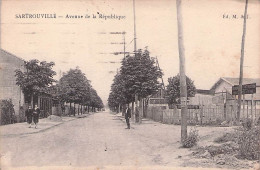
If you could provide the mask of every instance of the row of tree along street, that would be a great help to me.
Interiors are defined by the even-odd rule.
[[[34,107],[36,104],[40,104],[37,98],[43,95],[48,96],[52,100],[54,100],[60,104],[60,106],[64,108],[64,104],[65,102],[70,104],[69,114],[75,114],[75,106],[72,110],[72,103],[80,105],[82,114],[82,107],[86,108],[89,112],[91,107],[92,111],[96,109],[100,109],[104,107],[101,99],[98,95],[95,89],[91,86],[91,82],[87,78],[85,75],[79,68],[71,69],[66,73],[57,81],[53,78],[57,73],[53,70],[54,62],[39,61],[35,59],[29,61],[25,61],[25,71],[20,70],[16,70],[16,84],[21,87],[25,97],[25,102]]]
[[[113,111],[118,111],[122,108],[123,112],[125,111],[126,105],[132,103],[132,110],[134,113],[135,121],[141,123],[142,116],[144,115],[144,112],[147,112],[148,100],[150,96],[157,93],[159,89],[163,89],[163,84],[159,80],[163,74],[160,68],[156,65],[155,58],[150,56],[149,50],[145,49],[144,51],[140,50],[134,55],[132,56],[129,55],[124,58],[121,63],[120,71],[115,75],[109,96],[108,101],[109,108]],[[180,75],[168,79],[168,84],[165,91],[167,100],[169,104],[180,104]],[[194,96],[196,92],[196,89],[193,82],[190,78],[186,77],[187,85],[188,97]]]

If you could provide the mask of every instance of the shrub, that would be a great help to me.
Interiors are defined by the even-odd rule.
[[[197,144],[199,135],[198,134],[198,129],[197,131],[194,127],[194,129],[191,129],[188,136],[187,137],[182,143],[183,147],[186,148],[190,148],[196,145]]]
[[[257,127],[258,126],[260,125],[260,117],[259,117],[256,123]]]
[[[214,140],[214,142],[219,143],[223,143],[231,141],[236,142],[237,141],[237,137],[236,133],[225,133],[224,135],[219,137]]]
[[[252,128],[253,124],[252,120],[250,119],[246,119],[242,122],[242,126],[243,126],[245,130],[250,130]]]
[[[237,152],[237,150],[238,150],[236,145],[233,143],[227,143],[223,144],[219,146],[215,146],[211,145],[207,147],[206,148],[212,157],[213,157],[220,154],[231,154]]]
[[[239,150],[239,157],[243,159],[247,159],[254,160],[260,159],[260,127],[254,127],[249,130],[245,129],[241,132],[240,132],[238,140]]]
[[[21,106],[19,112],[19,116],[18,114],[17,121],[20,122],[25,122],[26,120],[25,111],[23,106]]]
[[[0,124],[1,122],[1,126],[2,125],[10,124],[15,122],[14,109],[14,105],[13,105],[11,100],[1,100],[0,103],[1,119]]]

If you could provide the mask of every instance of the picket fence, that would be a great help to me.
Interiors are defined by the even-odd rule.
[[[206,125],[218,125],[224,122],[232,122],[236,120],[236,118],[237,110],[232,106],[226,106],[226,108],[223,107],[225,106],[204,106],[198,109],[188,109],[187,120],[188,120],[188,124],[193,125],[201,124]],[[180,124],[181,122],[181,109],[163,109],[160,107],[148,107],[146,117],[155,121],[160,122],[167,124]],[[256,123],[260,116],[260,109],[253,109],[252,113],[250,108],[246,112],[246,115],[241,109],[241,120],[243,120],[247,118],[247,117],[253,119],[254,123],[255,121]]]

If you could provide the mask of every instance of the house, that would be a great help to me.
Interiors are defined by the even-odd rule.
[[[209,90],[205,90],[197,89],[197,92],[194,97],[189,98],[188,105],[200,105],[203,111],[203,115],[207,115],[207,117],[217,117],[221,120],[235,120],[237,116],[238,108],[238,95],[232,95],[232,87],[239,84],[239,78],[221,77]],[[243,85],[248,84],[256,83],[256,93],[252,94],[246,94],[242,95],[242,99],[240,117],[242,119],[251,118],[255,121],[259,119],[260,113],[260,79],[243,78]]]
[[[236,95],[232,95],[232,86],[240,84],[239,83],[239,78],[221,77],[217,82],[213,84],[213,85],[209,90],[205,90],[197,89],[197,91],[194,97],[189,98],[189,104],[198,105],[223,105],[226,103],[231,103],[236,104],[238,98]],[[253,101],[253,104],[259,107],[260,103],[260,79],[244,78],[243,79],[243,84],[249,84],[256,83],[256,93],[254,94],[245,94],[244,97],[244,103],[250,105],[251,105],[251,101]]]
[[[231,100],[235,101],[237,100],[237,96],[236,95],[232,95],[232,86],[240,84],[239,83],[239,78],[222,77],[211,87],[210,91],[213,91],[215,96],[219,96],[225,94],[224,96],[225,96],[224,100],[227,100],[224,102]],[[244,94],[244,100],[242,96],[242,100],[243,100],[245,105],[250,105],[252,104],[257,107],[255,108],[259,108],[260,102],[260,78],[255,79],[251,78],[243,78],[243,85],[245,84],[249,84],[256,83],[256,93],[254,94]],[[253,100],[253,103],[252,102]]]
[[[5,99],[11,99],[14,106],[15,114],[18,115],[19,113],[20,106],[24,106],[24,95],[21,89],[16,83],[15,70],[18,69],[25,71],[24,62],[24,60],[2,49],[0,49],[0,100]]]

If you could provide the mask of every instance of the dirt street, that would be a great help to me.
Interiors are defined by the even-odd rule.
[[[118,115],[113,115],[107,111],[93,114],[87,117],[78,119],[64,123],[44,131],[37,133],[23,135],[9,136],[1,137],[1,161],[2,167],[11,166],[15,167],[28,166],[57,166],[80,167],[93,166],[101,168],[111,166],[132,166],[136,167],[143,166],[182,167],[191,159],[188,155],[193,151],[189,149],[180,148],[180,126],[174,125],[167,125],[144,119],[142,125],[131,123],[131,129],[125,129],[126,125],[123,118]],[[199,127],[199,132],[203,139],[207,139],[208,142],[213,141],[212,135],[220,135],[227,131],[232,130],[229,128]],[[201,167],[199,164],[194,167]],[[28,128],[25,123],[24,128]],[[38,125],[40,129],[41,124]]]

